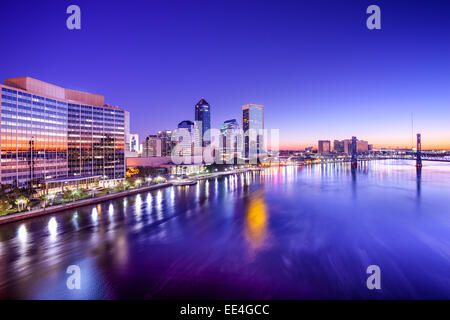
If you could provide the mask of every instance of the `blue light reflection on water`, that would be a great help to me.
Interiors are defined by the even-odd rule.
[[[330,298],[334,299],[359,298],[450,298],[450,165],[443,163],[425,163],[421,172],[417,172],[413,162],[380,161],[360,164],[353,172],[348,164],[336,164],[275,168],[201,181],[197,185],[167,188],[0,227],[0,298],[79,299],[107,298]],[[366,288],[366,267],[375,263],[381,267],[382,291],[371,291]],[[66,268],[73,263],[79,265],[82,273],[82,289],[78,291],[66,289]]]

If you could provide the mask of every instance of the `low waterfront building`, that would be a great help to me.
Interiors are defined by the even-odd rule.
[[[161,165],[161,167],[166,168],[168,174],[177,175],[193,175],[203,173],[205,172],[206,166],[203,164],[187,164],[179,165],[170,163],[168,164]]]
[[[46,187],[39,193],[43,194],[65,192],[66,190],[79,189],[91,189],[99,187],[107,187],[111,185],[107,182],[104,185],[100,183],[102,176],[98,175],[96,176],[67,177],[51,179],[45,180],[43,184]]]

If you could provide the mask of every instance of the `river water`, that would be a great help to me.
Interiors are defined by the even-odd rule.
[[[385,160],[360,164],[355,171],[347,164],[335,164],[274,168],[200,181],[197,185],[166,188],[11,224],[0,226],[0,299],[169,299],[173,298],[290,299],[407,299],[450,298],[450,163],[425,162],[421,172],[417,172],[414,162]],[[381,290],[367,288],[367,268],[370,264],[380,267]],[[80,290],[68,290],[66,283],[69,275],[65,272],[71,264],[80,267]]]

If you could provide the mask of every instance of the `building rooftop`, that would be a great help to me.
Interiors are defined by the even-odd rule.
[[[242,110],[247,109],[251,107],[255,107],[259,108],[264,109],[264,106],[263,105],[251,104],[247,104],[242,106]]]
[[[50,179],[45,180],[44,183],[64,182],[75,181],[94,178],[100,178],[103,176],[99,175],[91,175],[89,176],[82,176],[66,177],[62,177],[58,178]]]
[[[206,100],[202,97],[201,99],[197,104],[197,106],[202,105],[210,106]]]
[[[105,106],[103,95],[74,90],[65,88],[36,79],[29,77],[19,77],[17,78],[9,78],[4,81],[4,85],[29,92],[38,95],[42,95],[50,98],[62,100],[68,100],[82,104],[85,104],[93,106]]]

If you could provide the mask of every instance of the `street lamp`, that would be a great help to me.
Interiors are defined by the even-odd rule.
[[[52,204],[55,197],[56,197],[55,193],[49,193],[48,196],[48,201],[49,199]]]

